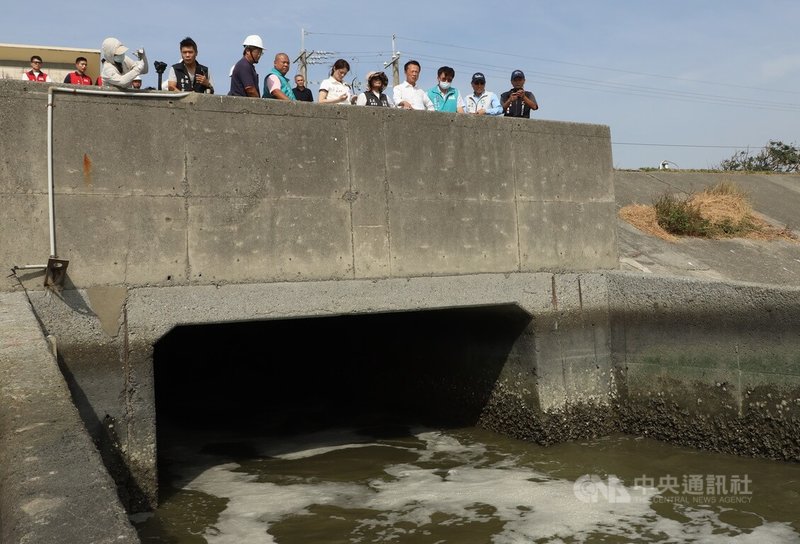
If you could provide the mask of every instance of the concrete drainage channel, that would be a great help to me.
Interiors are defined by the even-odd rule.
[[[100,324],[100,300],[75,291],[60,298],[46,292],[30,292],[38,322],[24,293],[2,294],[0,328],[4,341],[0,349],[2,446],[0,511],[3,542],[138,542],[99,455],[86,430],[86,414],[112,414],[120,424],[119,452],[146,494],[155,497],[155,379],[180,387],[181,369],[159,370],[159,352],[171,343],[171,352],[180,352],[181,337],[203,337],[202,327],[236,328],[235,322],[273,322],[279,337],[289,321],[345,315],[327,339],[374,350],[376,333],[387,328],[404,337],[426,330],[428,344],[440,326],[449,336],[439,350],[467,362],[478,346],[488,346],[491,364],[470,376],[465,370],[451,394],[452,407],[471,398],[470,411],[481,425],[509,435],[549,443],[619,430],[710,450],[794,461],[800,461],[800,289],[615,273],[578,275],[524,274],[418,278],[397,280],[343,281],[129,289],[120,311],[121,337],[107,336],[114,328]],[[42,328],[59,339],[65,372],[85,394],[75,407],[42,332]],[[438,378],[463,372],[455,360]],[[353,327],[370,335],[368,343],[348,334]],[[214,387],[213,366],[206,368],[206,387]],[[90,345],[106,334],[108,345]],[[481,323],[492,323],[503,330],[490,331]],[[125,352],[128,361],[109,360]],[[316,319],[321,332],[328,321]],[[434,354],[421,368],[430,368]],[[462,346],[460,337],[475,343]],[[455,327],[441,327],[455,319]],[[321,392],[325,377],[316,384]]]

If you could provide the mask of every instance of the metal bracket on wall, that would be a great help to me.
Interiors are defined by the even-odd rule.
[[[64,280],[66,276],[66,273],[69,262],[68,260],[60,259],[51,256],[48,260],[44,282],[45,287],[63,287]]]

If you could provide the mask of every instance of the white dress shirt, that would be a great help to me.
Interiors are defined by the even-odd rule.
[[[425,110],[434,111],[435,107],[425,91],[414,86],[406,81],[398,85],[393,88],[393,101],[399,108],[400,102],[405,101],[411,104],[412,108],[416,110]]]

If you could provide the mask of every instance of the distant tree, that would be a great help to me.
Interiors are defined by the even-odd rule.
[[[795,173],[800,172],[800,149],[794,145],[786,144],[780,141],[770,140],[768,145],[755,155],[750,155],[749,151],[738,151],[732,157],[721,162],[717,169],[728,171],[778,172],[783,173]]]

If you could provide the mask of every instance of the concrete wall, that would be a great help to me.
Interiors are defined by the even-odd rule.
[[[297,104],[202,95],[162,99],[55,93],[53,115],[55,206],[58,257],[70,260],[65,290],[57,297],[44,290],[32,295],[45,328],[61,340],[67,379],[83,419],[133,510],[153,502],[155,495],[155,449],[152,362],[153,344],[176,325],[211,320],[263,319],[353,311],[367,313],[392,305],[404,309],[504,303],[493,280],[472,286],[479,291],[460,302],[451,281],[431,280],[441,292],[417,303],[402,298],[407,292],[395,278],[614,268],[617,264],[610,142],[608,127],[538,121],[482,118],[423,112]],[[43,264],[49,256],[47,183],[47,85],[0,80],[0,122],[15,129],[0,136],[0,192],[5,210],[0,220],[0,265],[7,267]],[[290,282],[345,280],[386,280],[374,305],[348,310],[338,297],[323,305],[325,284],[315,284],[296,301]],[[221,285],[271,283],[254,315],[241,310],[242,294],[221,300],[213,295]],[[546,406],[560,406],[582,388],[559,379],[561,389],[543,396]],[[42,271],[19,270],[17,278],[28,289],[41,289]],[[544,275],[543,295],[547,305],[560,297],[550,275]],[[366,288],[361,284],[336,284],[335,292]],[[580,361],[576,356],[576,374],[597,369]],[[544,357],[561,349],[555,344],[541,348]],[[520,348],[516,359],[528,361],[531,354]],[[3,282],[0,290],[16,289],[15,282]],[[595,387],[602,397],[608,386]]]
[[[617,386],[619,426],[622,431],[715,451],[785,460],[800,461],[800,288],[648,276],[618,273],[609,275],[609,296],[612,327],[611,346],[615,368],[620,372]]]
[[[479,422],[500,432],[545,443],[619,430],[725,451],[800,460],[798,450],[800,290],[594,271],[617,267],[614,194],[607,127],[298,104],[202,96],[175,101],[57,95],[55,149],[59,256],[70,260],[68,286],[60,295],[40,290],[28,293],[45,330],[58,337],[68,384],[84,422],[114,474],[124,499],[134,510],[152,505],[156,495],[153,345],[178,325],[516,304],[532,318],[513,344]],[[0,121],[17,129],[0,137],[0,194],[5,209],[0,221],[0,265],[41,264],[48,257],[45,142],[45,86],[0,81]],[[41,273],[19,271],[18,278],[29,287],[41,286]],[[19,287],[6,281],[3,291]]]
[[[65,290],[59,298],[45,291],[29,294],[46,330],[58,338],[71,375],[70,384],[82,416],[110,466],[133,510],[149,507],[156,497],[156,441],[153,357],[155,343],[178,325],[219,323],[398,312],[429,309],[516,306],[533,318],[514,343],[480,421],[486,426],[511,435],[549,442],[571,435],[566,426],[553,435],[553,429],[537,429],[537,416],[543,408],[557,413],[569,404],[592,403],[609,406],[612,387],[606,284],[603,276],[566,274],[520,273],[373,280],[288,282],[277,283],[131,288],[121,298],[116,289]],[[192,376],[186,376],[187,387],[191,387]],[[506,417],[512,410],[518,417]]]
[[[337,280],[250,284],[65,290],[59,298],[45,292],[31,293],[32,302],[46,330],[57,337],[69,369],[71,386],[83,418],[105,456],[133,509],[147,508],[156,496],[154,375],[153,362],[154,344],[177,326],[426,310],[516,305],[532,317],[512,346],[479,419],[482,426],[516,437],[548,443],[620,431],[726,452],[800,461],[798,417],[800,413],[800,289],[607,272],[578,274],[517,273],[343,281]]]
[[[54,143],[58,255],[70,261],[68,273],[72,285],[165,285],[397,277],[499,272],[602,269],[617,267],[610,140],[608,127],[530,120],[492,119],[423,112],[297,104],[201,95],[172,100],[55,94]],[[46,187],[46,86],[0,80],[0,121],[13,129],[0,136],[0,190],[6,209],[0,224],[0,265],[42,264],[49,256]]]

